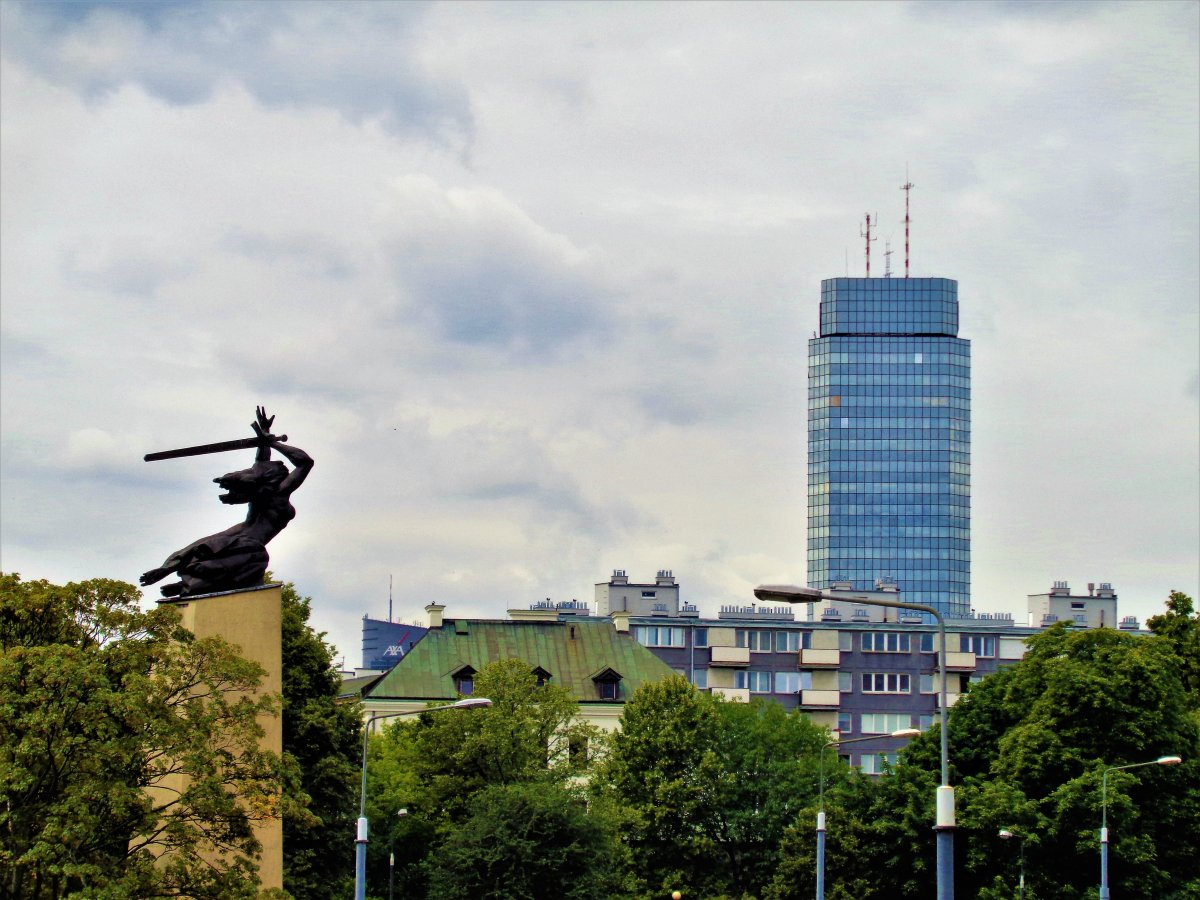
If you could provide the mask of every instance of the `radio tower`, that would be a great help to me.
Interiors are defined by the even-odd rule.
[[[884,278],[892,278],[891,265],[891,256],[893,252],[890,246],[890,239],[885,241],[885,269]]]
[[[911,189],[915,186],[908,180],[906,171],[906,182],[901,188],[906,193],[905,206],[905,217],[904,221],[905,229],[905,278],[908,279],[910,272],[910,245],[909,241],[910,223],[909,205]]]
[[[871,226],[872,222],[870,214],[866,214],[865,219],[866,222],[865,233],[860,228],[860,236],[865,238],[866,262],[866,277],[870,279],[870,246],[872,242],[878,239],[871,236]],[[879,218],[876,214],[876,220]]]

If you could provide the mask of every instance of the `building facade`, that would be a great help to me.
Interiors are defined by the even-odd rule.
[[[957,281],[943,278],[836,278],[822,281],[819,335],[809,341],[808,522],[808,579],[810,586],[825,589],[846,581],[858,592],[896,583],[908,600],[933,606],[944,614],[967,615],[970,607],[970,343],[958,336]]]
[[[732,700],[771,699],[789,710],[798,709],[842,738],[865,738],[842,751],[847,759],[867,773],[878,773],[907,741],[890,737],[891,732],[912,728],[926,730],[940,714],[939,630],[918,613],[871,605],[871,598],[901,599],[894,584],[879,591],[857,591],[843,581],[830,589],[846,599],[792,606],[722,605],[716,618],[703,618],[684,605],[649,615],[616,612],[611,615],[616,630],[625,631],[698,688]],[[1059,617],[1043,612],[1043,595],[1028,595],[1029,624],[1019,623],[1008,613],[947,615],[947,706],[953,706],[971,684],[1023,658],[1026,639],[1060,620],[1076,627],[1102,627],[1116,623],[1115,592],[1106,583],[1088,597],[1089,610]],[[1081,600],[1070,596],[1065,583],[1058,582],[1053,596],[1069,610]],[[1136,617],[1124,617],[1117,625],[1123,631],[1138,631]]]
[[[384,671],[390,668],[404,656],[428,630],[422,626],[372,618],[364,615],[362,622],[362,636],[361,649],[362,669],[372,671]]]

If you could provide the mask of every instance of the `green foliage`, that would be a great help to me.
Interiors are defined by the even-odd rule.
[[[167,606],[142,613],[137,589],[130,584],[100,579],[62,586],[0,574],[0,785],[0,894],[31,898],[74,896],[114,898],[184,894],[196,898],[252,897],[257,893],[256,844],[251,823],[279,815],[282,761],[258,747],[257,715],[277,710],[277,698],[248,698],[262,674],[258,666],[240,658],[229,644],[217,638],[198,640],[179,625],[178,612]],[[199,857],[219,849],[224,854],[219,863]]]
[[[510,659],[486,665],[475,677],[474,693],[493,700],[492,707],[421,713],[418,718],[398,718],[384,727],[381,736],[370,738],[368,760],[369,782],[368,817],[372,824],[369,882],[381,885],[387,878],[387,848],[395,846],[401,895],[422,896],[426,890],[439,891],[438,896],[459,896],[443,874],[429,887],[425,876],[441,871],[444,853],[452,853],[459,872],[473,884],[488,882],[478,868],[485,857],[490,871],[511,871],[527,865],[528,844],[522,839],[488,840],[483,836],[525,812],[537,816],[537,829],[559,820],[581,847],[607,841],[607,853],[589,853],[577,860],[585,869],[570,869],[582,890],[592,884],[607,884],[616,846],[611,836],[616,822],[600,809],[580,812],[578,798],[572,786],[588,769],[570,749],[585,746],[595,755],[604,744],[596,728],[577,721],[578,703],[567,689],[550,684],[538,686],[528,663]],[[408,810],[405,819],[396,816],[399,809]],[[569,896],[603,896],[586,892]],[[427,857],[438,864],[422,865]]]
[[[696,690],[679,676],[642,686],[625,707],[621,731],[613,737],[610,755],[596,776],[593,793],[625,807],[632,826],[626,837],[638,896],[663,896],[678,888],[689,896],[756,895],[774,872],[784,831],[817,788],[814,756],[828,736],[799,713],[788,714],[771,702],[727,703]]]
[[[572,900],[605,900],[615,894],[619,876],[612,830],[600,815],[590,814],[581,792],[560,783],[525,782],[492,785],[476,793],[468,803],[466,819],[450,833],[437,853],[429,858],[429,897],[435,900],[468,900],[474,898],[533,900],[547,896]]]
[[[1200,611],[1194,611],[1192,598],[1180,591],[1172,591],[1166,603],[1167,612],[1149,619],[1146,624],[1150,631],[1171,643],[1180,662],[1187,701],[1192,710],[1200,710]]]
[[[301,597],[290,582],[282,590],[283,754],[300,776],[284,809],[284,887],[299,900],[334,900],[350,893],[353,876],[353,859],[346,836],[353,834],[358,798],[362,716],[359,702],[338,702],[339,680],[332,666],[334,650],[308,623],[311,609],[311,598]]]
[[[959,811],[956,845],[959,860],[956,888],[961,896],[995,896],[997,868],[1004,869],[1004,883],[1015,884],[1019,856],[997,836],[1002,827],[1026,836],[1027,896],[1072,899],[1093,896],[1098,877],[1102,771],[1107,767],[1181,754],[1185,764],[1171,768],[1151,766],[1109,775],[1110,879],[1114,895],[1132,898],[1164,897],[1200,886],[1200,864],[1191,849],[1200,842],[1200,732],[1181,678],[1185,668],[1175,640],[1127,634],[1109,629],[1075,630],[1059,625],[1029,639],[1025,659],[974,686],[951,711],[949,739]],[[937,769],[936,733],[928,733],[910,744],[906,762],[932,774]]]

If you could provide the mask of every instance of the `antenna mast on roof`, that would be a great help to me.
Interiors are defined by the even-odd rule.
[[[393,576],[389,573],[389,597],[388,620],[390,624],[393,620],[392,588],[392,582]]]
[[[860,236],[865,237],[866,263],[866,277],[870,279],[870,246],[872,242],[878,238],[872,238],[871,233],[871,229],[872,221],[869,213],[865,215],[866,221],[865,232],[860,228]],[[876,224],[879,216],[876,213]]]
[[[901,188],[906,193],[905,206],[905,217],[904,221],[905,227],[905,278],[908,279],[910,272],[910,246],[909,242],[910,230],[910,218],[909,209],[910,195],[911,189],[915,186],[908,180],[907,167],[906,165],[906,182]]]
[[[885,269],[884,278],[892,278],[891,265],[891,258],[892,252],[890,245],[890,239],[885,241]]]

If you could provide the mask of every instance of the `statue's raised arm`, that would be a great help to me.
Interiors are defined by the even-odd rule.
[[[265,545],[296,516],[288,497],[303,483],[313,466],[313,459],[301,449],[286,444],[287,436],[270,434],[274,417],[268,417],[263,407],[257,407],[255,421],[250,425],[256,437],[146,455],[148,461],[240,449],[256,448],[256,460],[250,468],[232,472],[213,479],[225,492],[218,497],[225,504],[248,504],[246,520],[216,534],[207,536],[175,552],[158,568],[148,571],[141,576],[141,585],[150,585],[171,574],[178,574],[180,581],[161,587],[162,596],[184,596],[242,589],[259,585],[270,561]],[[290,471],[284,463],[271,459],[271,450],[276,450],[294,466]]]

